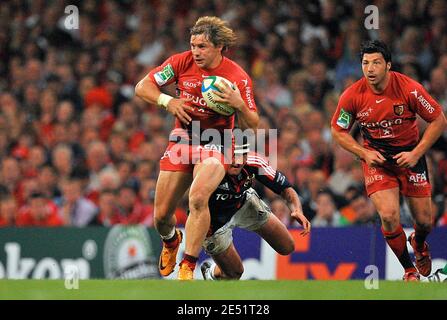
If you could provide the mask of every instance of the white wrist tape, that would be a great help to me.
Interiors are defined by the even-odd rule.
[[[161,93],[157,100],[157,104],[164,107],[166,110],[169,102],[169,101],[173,99],[173,97],[163,93]]]

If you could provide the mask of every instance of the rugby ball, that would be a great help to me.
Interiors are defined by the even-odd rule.
[[[216,85],[222,82],[226,82],[230,87],[234,88],[234,85],[230,81],[225,78],[218,76],[208,76],[202,80],[201,92],[204,99],[208,107],[218,113],[222,115],[228,116],[232,115],[235,111],[232,107],[225,103],[216,102],[215,99],[217,96],[214,91],[220,91]]]

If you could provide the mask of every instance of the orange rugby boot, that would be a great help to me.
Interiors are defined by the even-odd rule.
[[[189,267],[187,263],[180,263],[180,265],[178,275],[178,280],[193,280],[193,270]]]
[[[165,277],[171,274],[174,270],[176,263],[176,259],[178,250],[182,241],[183,235],[181,231],[177,229],[176,228],[177,237],[178,237],[177,241],[177,245],[173,247],[167,247],[165,242],[163,242],[163,246],[162,251],[160,255],[159,262],[159,271],[161,275]]]
[[[416,266],[420,274],[426,277],[430,275],[432,267],[430,251],[427,242],[424,242],[424,246],[422,250],[418,250],[417,247],[415,239],[415,234],[414,232],[409,236],[408,240],[413,248],[416,260]]]

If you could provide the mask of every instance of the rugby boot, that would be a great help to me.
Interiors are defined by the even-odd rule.
[[[172,247],[168,247],[166,243],[163,240],[163,247],[160,255],[159,262],[159,271],[161,275],[165,277],[171,274],[174,270],[176,263],[177,252],[178,252],[183,236],[182,232],[176,228],[177,238],[177,245]]]
[[[420,274],[425,277],[429,276],[431,272],[432,266],[431,257],[428,244],[424,240],[424,245],[422,250],[418,250],[415,239],[415,234],[414,232],[409,236],[408,240],[413,248],[416,260],[416,266]]]
[[[193,270],[189,267],[187,263],[180,263],[180,265],[178,275],[178,280],[193,280]]]

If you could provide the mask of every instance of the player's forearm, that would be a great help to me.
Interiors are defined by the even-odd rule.
[[[135,88],[135,95],[139,97],[145,101],[151,104],[157,104],[157,101],[161,93],[161,92],[157,86],[146,76],[146,77],[139,81]]]
[[[365,148],[364,148],[348,133],[342,132],[336,131],[338,130],[331,129],[332,135],[335,140],[341,147],[350,152],[354,154],[363,160],[364,156]]]
[[[447,127],[446,118],[442,112],[437,118],[428,125],[420,141],[413,151],[419,157],[425,154],[436,141]]]
[[[248,129],[252,129],[256,131],[257,128],[259,123],[259,116],[256,111],[252,111],[246,107],[242,107],[240,111],[239,110],[237,111],[239,126],[240,126],[242,130]]]
[[[287,187],[289,188],[284,189],[281,194],[282,198],[286,201],[288,206],[291,211],[294,211],[298,209],[302,211],[301,201],[300,200],[298,195],[295,190],[291,187]]]

